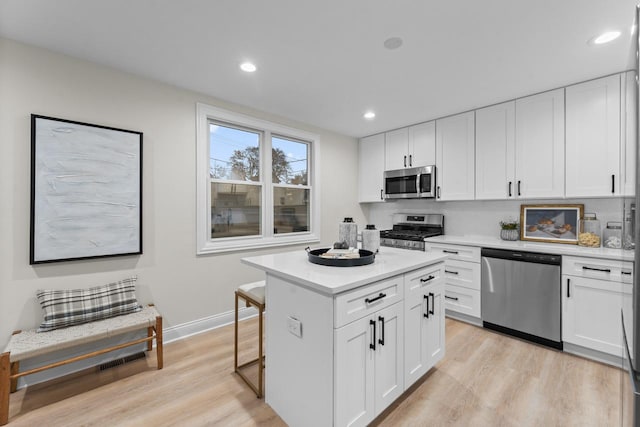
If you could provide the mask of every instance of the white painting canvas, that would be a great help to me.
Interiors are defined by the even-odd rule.
[[[92,125],[47,117],[32,115],[32,176],[31,263],[35,263],[142,253],[141,230],[141,179],[142,133]]]

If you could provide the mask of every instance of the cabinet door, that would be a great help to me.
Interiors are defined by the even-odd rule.
[[[436,184],[438,200],[474,200],[475,162],[474,112],[473,111],[436,120],[436,155],[437,177]]]
[[[614,75],[567,87],[566,92],[566,187],[565,191],[566,197],[584,197],[615,196],[621,194],[620,175],[620,110],[621,106],[620,93],[620,75]]]
[[[408,150],[409,156],[409,165],[413,167],[435,165],[436,161],[435,156],[436,151],[435,132],[435,121],[431,121],[408,127],[408,132],[409,146]]]
[[[385,133],[385,169],[388,170],[401,169],[409,166],[408,149],[408,128],[403,128],[391,131]]]
[[[384,133],[363,138],[359,142],[358,188],[359,202],[380,202],[384,200],[383,195],[383,177],[385,157],[385,140]]]
[[[622,356],[621,311],[623,304],[630,304],[632,285],[575,276],[563,275],[562,289],[563,293],[563,341],[591,349],[618,356]]]
[[[502,199],[509,199],[515,196],[515,184],[514,180],[515,170],[515,101],[508,102],[477,110],[475,119],[476,131],[476,176],[475,180],[476,190],[475,198],[479,200]]]
[[[624,87],[622,100],[621,113],[622,118],[621,123],[621,133],[622,137],[621,150],[621,185],[624,196],[635,196],[636,147],[636,132],[637,112],[636,103],[638,90],[638,86],[636,82],[636,73],[632,71],[623,74],[622,82]]]
[[[404,391],[403,359],[404,351],[404,336],[403,303],[397,303],[376,313],[375,318],[377,325],[376,347],[374,365],[375,363],[374,401],[375,415],[377,415],[399,397]]]
[[[564,197],[564,89],[555,90],[516,100],[516,175],[515,192],[517,197],[534,198],[543,198]]]
[[[444,296],[444,285],[441,281],[430,285],[424,290],[427,297],[427,303],[428,317],[424,317],[425,326],[424,331],[426,339],[422,340],[425,347],[424,352],[426,356],[426,365],[428,370],[444,357],[445,349]]]
[[[371,315],[343,326],[335,331],[334,388],[334,402],[335,426],[366,426],[374,417],[374,359],[376,355],[376,350],[370,347],[375,345],[377,350],[378,344],[374,342],[373,328],[377,328],[377,323]]]

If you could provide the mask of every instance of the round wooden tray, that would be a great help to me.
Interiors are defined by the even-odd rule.
[[[306,248],[308,254],[308,258],[311,263],[328,266],[343,267],[350,267],[366,265],[373,263],[375,260],[375,253],[371,251],[362,249],[359,250],[360,258],[340,259],[323,258],[320,255],[331,249],[329,248],[317,249],[313,250]]]

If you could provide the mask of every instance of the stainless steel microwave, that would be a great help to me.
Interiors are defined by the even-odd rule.
[[[408,168],[396,170],[384,171],[384,187],[385,199],[434,198],[436,195],[436,187],[435,182],[436,170],[436,166],[423,166],[425,167]]]

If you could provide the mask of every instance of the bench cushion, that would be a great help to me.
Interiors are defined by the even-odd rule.
[[[92,342],[148,327],[155,326],[156,317],[160,315],[154,306],[146,306],[140,311],[125,315],[55,330],[45,333],[37,333],[36,329],[28,330],[12,335],[4,351],[10,353],[10,361],[15,362],[51,352],[68,348],[85,343]]]
[[[135,292],[136,277],[130,277],[121,281],[87,289],[61,290],[37,290],[37,298],[44,312],[44,319],[37,331],[44,332],[112,317],[139,311],[141,308],[138,303]]]

